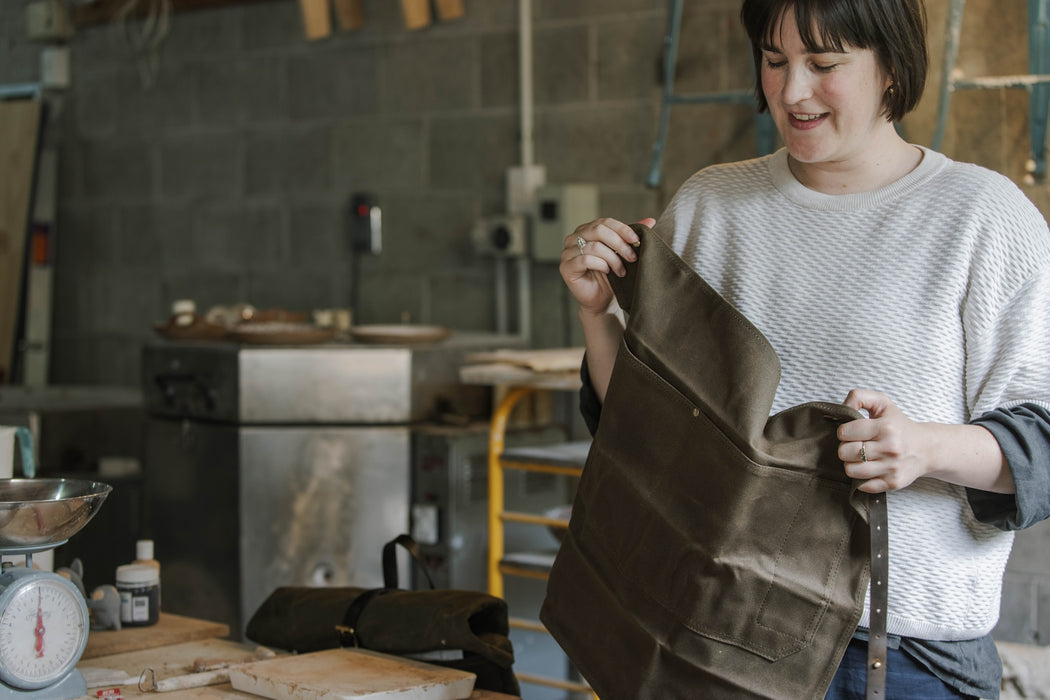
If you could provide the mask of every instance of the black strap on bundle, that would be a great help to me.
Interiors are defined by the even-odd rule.
[[[382,562],[384,587],[371,590],[355,598],[347,609],[342,625],[337,626],[341,646],[359,647],[357,632],[358,621],[365,608],[377,597],[399,588],[398,566],[396,557],[397,547],[400,546],[407,550],[423,574],[431,591],[435,589],[434,583],[424,562],[417,542],[409,534],[401,534],[385,544],[382,550]]]

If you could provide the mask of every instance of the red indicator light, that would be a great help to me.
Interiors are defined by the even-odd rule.
[[[365,204],[359,204],[356,209],[357,215],[361,217],[365,217],[369,215],[370,207]]]

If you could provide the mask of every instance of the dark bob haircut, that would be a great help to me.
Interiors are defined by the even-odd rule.
[[[792,11],[805,46],[811,52],[840,51],[847,47],[872,50],[884,72],[892,79],[892,85],[883,98],[884,112],[888,120],[896,122],[916,107],[924,90],[928,65],[926,37],[926,14],[923,0],[745,0],[741,10],[741,20],[751,42],[756,76],[756,95],[760,112],[769,108],[761,86],[762,48],[779,45],[774,36],[784,12]]]

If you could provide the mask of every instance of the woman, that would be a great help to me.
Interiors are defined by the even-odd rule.
[[[889,492],[890,568],[888,617],[891,640],[887,694],[889,698],[998,697],[1001,666],[990,632],[997,620],[1002,576],[1015,530],[1050,516],[1050,234],[1043,216],[1007,178],[977,166],[962,164],[902,139],[893,125],[919,102],[927,74],[926,15],[921,0],[745,0],[741,15],[755,55],[759,109],[770,111],[785,146],[772,156],[702,169],[682,186],[658,221],[645,220],[695,270],[766,335],[782,360],[783,372],[773,412],[810,400],[839,401],[868,415],[838,428],[844,471],[868,493]],[[625,324],[605,275],[625,275],[624,261],[634,261],[636,234],[621,221],[600,219],[581,226],[566,239],[559,271],[577,301],[587,349],[582,409],[595,426]],[[864,698],[867,610],[826,697]]]

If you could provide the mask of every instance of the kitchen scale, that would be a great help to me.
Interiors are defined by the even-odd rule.
[[[97,482],[68,479],[0,479],[0,554],[13,557],[24,556],[24,566],[5,562],[0,578],[0,700],[63,700],[86,695],[86,682],[76,666],[86,646],[89,629],[89,615],[84,596],[71,581],[57,574],[32,568],[32,556],[63,544],[89,522],[111,490],[111,486]]]

